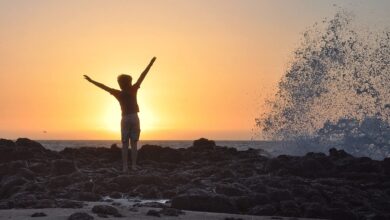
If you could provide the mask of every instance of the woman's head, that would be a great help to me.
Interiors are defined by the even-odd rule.
[[[130,75],[122,74],[117,77],[117,79],[118,83],[122,91],[123,90],[130,88],[132,84],[132,77]]]

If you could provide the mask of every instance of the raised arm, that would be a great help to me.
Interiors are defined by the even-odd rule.
[[[136,85],[139,87],[143,81],[145,77],[149,71],[154,62],[155,62],[156,58],[157,57],[153,57],[148,65],[143,72],[142,72],[140,76],[135,84]]]
[[[101,83],[95,81],[90,78],[89,76],[85,75],[84,74],[84,78],[89,82],[102,89],[106,91],[111,93],[112,92],[116,89],[114,89],[109,87]]]

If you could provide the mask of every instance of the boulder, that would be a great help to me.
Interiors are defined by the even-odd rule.
[[[293,200],[289,200],[285,201],[281,201],[280,204],[281,215],[283,216],[292,217],[297,217],[301,216],[300,209],[300,208],[297,203]]]
[[[1,138],[0,141],[0,146],[12,146],[10,147],[15,146],[15,143],[11,140],[10,140]]]
[[[138,152],[139,161],[140,160],[150,160],[159,162],[174,163],[180,163],[181,161],[181,153],[177,150],[167,147],[163,147],[155,145],[144,145]]]
[[[34,206],[38,204],[38,202],[36,196],[31,194],[25,193],[21,192],[23,193],[18,193],[14,195],[13,196],[12,201],[14,208],[34,208]]]
[[[171,208],[166,207],[162,208],[159,212],[161,215],[170,216],[178,216],[184,214],[185,214],[182,210]]]
[[[55,176],[49,179],[47,187],[51,189],[61,188],[65,187],[73,183],[75,183],[69,175],[62,175],[60,176]]]
[[[340,159],[351,157],[352,157],[351,155],[347,153],[343,150],[337,150],[336,148],[333,148],[329,149],[329,155],[331,158]]]
[[[0,200],[0,210],[8,209],[12,209],[14,207],[13,203],[7,200]]]
[[[78,192],[74,195],[74,199],[81,201],[98,201],[102,198],[100,196],[94,193],[90,192]]]
[[[72,173],[76,171],[76,168],[74,162],[70,160],[64,159],[57,159],[52,162],[52,169],[51,171],[53,175],[64,175]]]
[[[66,199],[57,199],[56,202],[56,206],[60,208],[81,208],[83,207],[83,203],[79,201],[72,200]]]
[[[120,175],[116,177],[115,177],[110,181],[118,186],[117,189],[120,192],[127,192],[135,186],[134,178],[130,177],[132,176],[126,175]]]
[[[68,220],[93,220],[94,218],[94,217],[84,212],[78,212],[74,213],[68,217]]]
[[[160,213],[158,211],[154,210],[147,210],[149,211],[145,214],[148,216],[150,216],[161,217]]]
[[[263,216],[263,215],[267,216],[271,216],[274,215],[277,211],[277,206],[275,204],[269,203],[271,204],[260,205],[253,207],[249,212],[249,214],[255,215],[259,215]]]
[[[215,141],[206,139],[207,138],[201,138],[195,141],[194,140],[192,148],[191,146],[190,149],[195,150],[211,150],[215,149],[216,146]]]
[[[272,189],[274,190],[270,190],[269,194],[268,192],[268,197],[273,201],[278,202],[287,200],[291,200],[293,198],[291,192],[289,190],[283,189]]]
[[[20,176],[16,175],[17,176],[12,176],[7,178],[2,181],[0,189],[0,198],[8,198],[20,190],[20,187],[18,186],[21,186],[28,182],[26,179]]]
[[[107,205],[96,205],[92,207],[92,212],[97,214],[108,215],[118,216],[120,215],[118,210],[115,207]]]
[[[233,183],[235,184],[218,184],[215,189],[216,193],[222,194],[228,196],[242,196],[248,193],[250,191],[246,187],[238,183]]]
[[[55,200],[51,199],[37,199],[36,203],[31,207],[37,209],[44,208],[55,208],[56,206]]]
[[[18,138],[15,143],[17,146],[21,146],[36,150],[45,150],[45,148],[38,142],[31,140],[27,138]]]
[[[162,194],[159,189],[155,186],[151,185],[138,185],[133,191],[134,194],[143,198],[147,199],[151,199],[162,198]]]
[[[32,162],[31,164],[30,162],[29,169],[36,173],[42,174],[47,173],[50,171],[50,164],[42,162]]]
[[[312,203],[305,203],[303,204],[304,210],[304,214],[303,216],[307,218],[319,218],[324,217],[324,208],[320,203],[314,202]]]
[[[37,212],[35,213],[34,213],[30,216],[33,217],[44,217],[48,215],[43,212]]]
[[[344,219],[353,220],[358,219],[357,215],[351,211],[347,209],[343,208],[330,208],[326,210],[325,209],[325,213],[328,218],[334,220],[346,220]]]

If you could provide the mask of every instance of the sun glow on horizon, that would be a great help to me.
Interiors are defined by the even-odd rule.
[[[159,1],[116,1],[65,1],[61,2],[43,0],[39,1],[0,1],[0,138],[29,137],[33,139],[119,139],[121,114],[119,103],[109,94],[83,80],[83,73],[112,88],[119,88],[115,78],[121,73],[130,74],[135,81],[153,56],[158,57],[138,92],[138,102],[140,109],[141,139],[195,139],[203,136],[212,139],[251,139],[256,117],[265,98],[258,94],[265,94],[275,88],[303,31],[315,21],[319,21],[334,14],[333,2],[319,1],[314,4],[307,0],[275,1],[229,1],[221,0],[209,1],[181,0]],[[362,11],[376,11],[376,17],[381,18],[388,24],[388,2],[367,3]],[[297,9],[306,12],[297,14]]]

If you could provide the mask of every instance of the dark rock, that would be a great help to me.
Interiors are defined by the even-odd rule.
[[[100,196],[94,193],[90,192],[79,192],[75,195],[74,199],[82,201],[98,201],[102,198]]]
[[[0,200],[0,210],[7,209],[12,209],[14,207],[13,203],[8,201],[9,200],[3,201],[5,200]]]
[[[248,193],[249,190],[241,184],[236,183],[234,184],[218,184],[216,187],[216,193],[222,194],[228,196],[241,196],[247,193]]]
[[[390,175],[390,158],[386,158],[383,160],[383,164],[382,165],[384,170],[387,175]]]
[[[92,212],[98,214],[109,215],[118,216],[119,214],[119,212],[115,207],[107,205],[95,205],[94,207],[93,205]]]
[[[269,160],[268,161],[266,164],[265,169],[267,172],[272,172],[278,170],[283,167],[283,165],[279,159],[277,158],[273,158]]]
[[[257,193],[259,194],[254,193],[254,194],[247,196],[232,197],[236,205],[240,212],[244,212],[245,213],[251,209],[249,208],[251,208],[257,205],[262,205],[270,203],[270,200],[266,194],[262,193]]]
[[[1,138],[0,141],[0,146],[11,146],[11,147],[15,146],[15,144],[12,140],[4,139]]]
[[[261,215],[270,216],[274,215],[277,211],[277,206],[276,208],[274,204],[268,204],[264,205],[260,205],[256,206],[249,211],[249,214],[256,215]]]
[[[48,215],[42,212],[37,212],[35,213],[34,213],[30,216],[33,217],[44,217]]]
[[[122,148],[118,147],[118,145],[114,143],[114,145],[113,143],[110,147],[110,150],[115,151],[120,151],[121,149]]]
[[[198,211],[218,212],[227,213],[237,213],[238,210],[229,198],[224,196],[212,194],[210,195],[180,195],[172,199],[172,207],[174,208],[187,210]]]
[[[147,175],[142,175],[134,176],[132,177],[135,183],[135,185],[163,185],[167,180],[164,176],[152,175],[145,174]]]
[[[74,161],[63,159],[57,159],[59,160],[54,160],[52,163],[52,174],[55,175],[64,175],[72,173],[76,171],[76,168],[73,162]]]
[[[163,208],[158,212],[162,215],[169,216],[178,216],[186,213],[181,210],[172,208],[165,207]]]
[[[352,212],[346,209],[334,208],[330,208],[325,211],[327,217],[333,220],[346,220],[344,219],[353,220],[358,219],[358,217]]]
[[[19,186],[23,185],[28,182],[25,178],[18,176],[11,176],[2,181],[0,189],[0,198],[8,198],[12,195],[20,190],[20,188]]]
[[[27,168],[26,165],[26,161],[20,160],[15,160],[13,161],[8,163],[8,168],[12,170],[13,173],[12,174],[18,171],[23,168]]]
[[[93,220],[94,218],[94,217],[84,212],[78,212],[74,213],[68,217],[68,220]]]
[[[13,194],[12,201],[14,208],[32,208],[37,204],[37,200],[35,195],[24,193],[18,193],[14,195]]]
[[[132,212],[138,212],[138,208],[134,207],[130,207],[128,210]]]
[[[181,159],[181,153],[178,151],[168,147],[164,147],[153,145],[144,145],[138,152],[139,161],[140,160],[150,160],[159,162],[174,163],[180,163]]]
[[[40,199],[35,201],[37,202],[31,206],[33,207],[31,208],[37,208],[35,209],[42,208],[55,208],[56,206],[56,204],[54,200],[50,199]]]
[[[50,166],[48,166],[48,164],[40,162],[33,162],[35,163],[31,163],[29,167],[33,172],[41,174],[46,173],[50,171]]]
[[[146,215],[150,216],[161,217],[160,213],[158,211],[154,210],[149,210]]]
[[[274,189],[268,193],[268,197],[272,200],[276,202],[284,201],[287,200],[291,200],[292,198],[292,197],[291,193],[287,190]]]
[[[28,180],[30,180],[30,181],[35,179],[36,175],[35,173],[30,170],[26,168],[20,168],[17,174],[17,175],[22,177]]]
[[[110,195],[110,197],[114,199],[118,199],[122,198],[122,194],[118,192],[112,192]]]
[[[329,149],[329,153],[330,157],[337,158],[335,159],[340,159],[349,157],[353,157],[351,155],[347,153],[343,150],[338,150],[334,148],[330,148],[332,149]]]
[[[8,162],[18,160],[29,160],[35,158],[36,154],[41,154],[46,151],[45,150],[39,143],[35,142],[27,143],[22,142],[24,141],[16,141],[17,144],[13,146],[4,145],[0,147],[0,162]],[[19,145],[21,144],[27,144],[25,145]]]
[[[118,185],[118,190],[121,192],[126,192],[133,188],[135,184],[136,184],[134,180],[131,176],[127,175],[121,175],[112,179],[112,182]]]
[[[305,204],[304,205],[304,217],[311,218],[320,218],[324,216],[324,211],[323,206],[319,203],[307,203]]]
[[[172,198],[172,208],[203,211],[263,215],[270,215],[336,219],[386,219],[390,214],[388,210],[390,198],[390,158],[379,161],[364,157],[356,158],[343,151],[332,149],[329,156],[322,153],[308,153],[304,156],[294,156],[282,155],[271,159],[258,155],[255,150],[239,151],[233,148],[215,146],[215,143],[206,139],[196,140],[193,147],[177,149],[147,145],[140,150],[140,164],[142,169],[125,176],[121,172],[121,150],[115,146],[108,148],[98,147],[68,148],[58,153],[41,148],[37,143],[21,140],[12,146],[12,142],[0,140],[0,209],[46,207],[71,208],[83,208],[83,201],[97,201],[108,195],[114,198],[137,196],[143,199]],[[152,204],[137,204],[133,207],[146,206],[163,209],[157,212],[162,216],[175,216],[179,213],[167,208],[168,204],[154,203]],[[96,215],[109,218],[120,216],[119,212],[103,206],[102,211]]]
[[[205,138],[201,138],[199,139],[194,141],[193,144],[193,145],[192,149],[197,150],[211,150],[215,148],[216,146],[215,141],[209,140]]]
[[[280,204],[280,208],[282,216],[294,217],[298,217],[301,216],[300,213],[300,208],[295,201],[291,200],[286,200],[288,201],[281,201]]]
[[[132,176],[126,175],[121,175],[116,177],[111,180],[111,184],[116,184],[117,187],[113,188],[110,187],[111,190],[117,190],[121,192],[127,192],[131,189],[133,189],[138,186],[141,185],[143,186],[148,185],[164,185],[167,181],[165,177],[161,176],[144,174],[145,175],[136,175]]]
[[[45,150],[45,148],[38,142],[31,140],[27,138],[18,138],[15,143],[17,146],[21,146],[30,148],[40,150]]]
[[[162,194],[161,193],[156,186],[150,185],[140,185],[134,189],[133,192],[138,195],[142,196],[144,198],[149,199],[158,198],[162,198]]]
[[[70,176],[66,175],[61,175],[63,176],[55,176],[51,178],[50,179],[47,186],[50,188],[54,189],[58,188],[62,188],[67,186],[73,183],[74,183],[74,181]]]
[[[109,216],[107,214],[99,213],[96,215],[101,218],[108,218]]]
[[[83,203],[79,201],[70,200],[66,199],[57,199],[56,202],[56,206],[60,208],[81,208],[83,207]]]

